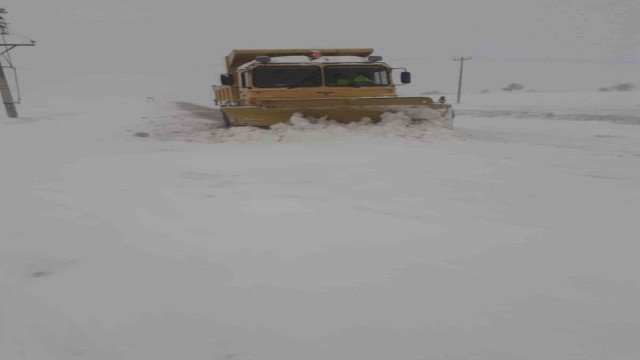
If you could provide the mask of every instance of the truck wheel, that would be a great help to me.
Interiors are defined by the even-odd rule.
[[[229,118],[228,117],[224,112],[222,112],[224,124],[226,128],[230,128],[231,127],[231,123]]]

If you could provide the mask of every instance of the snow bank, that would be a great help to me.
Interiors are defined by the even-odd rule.
[[[591,121],[601,121],[625,124],[640,125],[640,92],[594,92],[572,93],[537,93],[533,92],[511,93],[464,94],[462,104],[455,105],[457,114],[478,117],[491,117],[535,119]]]

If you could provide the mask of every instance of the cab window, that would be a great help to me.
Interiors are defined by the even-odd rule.
[[[248,74],[247,72],[243,72],[241,76],[241,87],[243,88],[247,88],[248,84]]]
[[[385,86],[389,85],[389,78],[387,68],[380,66],[326,66],[324,69],[326,85],[329,86]]]
[[[262,66],[253,70],[252,76],[253,80],[253,86],[257,88],[285,88],[308,87],[319,87],[322,83],[321,72],[319,67],[315,66]]]

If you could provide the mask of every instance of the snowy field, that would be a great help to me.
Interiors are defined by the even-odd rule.
[[[390,117],[384,124],[343,126],[297,118],[290,124],[267,130],[245,128],[223,129],[207,103],[191,104],[131,97],[47,102],[44,95],[20,106],[21,119],[0,118],[0,222],[0,359],[263,360],[495,360],[638,359],[640,355],[640,245],[640,93],[536,93],[465,95],[452,131],[430,126],[408,126],[401,117]]]

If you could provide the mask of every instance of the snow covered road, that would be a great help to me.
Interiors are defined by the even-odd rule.
[[[535,117],[495,117],[479,98],[460,108],[455,132],[424,128],[356,128],[308,125],[271,130],[217,129],[208,121],[146,103],[112,100],[69,111],[26,107],[22,120],[0,120],[0,200],[0,353],[3,359],[438,359],[630,359],[638,357],[640,287],[637,239],[640,229],[637,219],[640,197],[640,126],[629,123]],[[619,114],[595,101],[586,112],[628,116],[636,105],[631,97],[618,106]],[[567,94],[564,102],[552,106],[573,115],[583,98]],[[514,103],[506,113],[528,111]],[[145,131],[150,137],[132,136]]]

